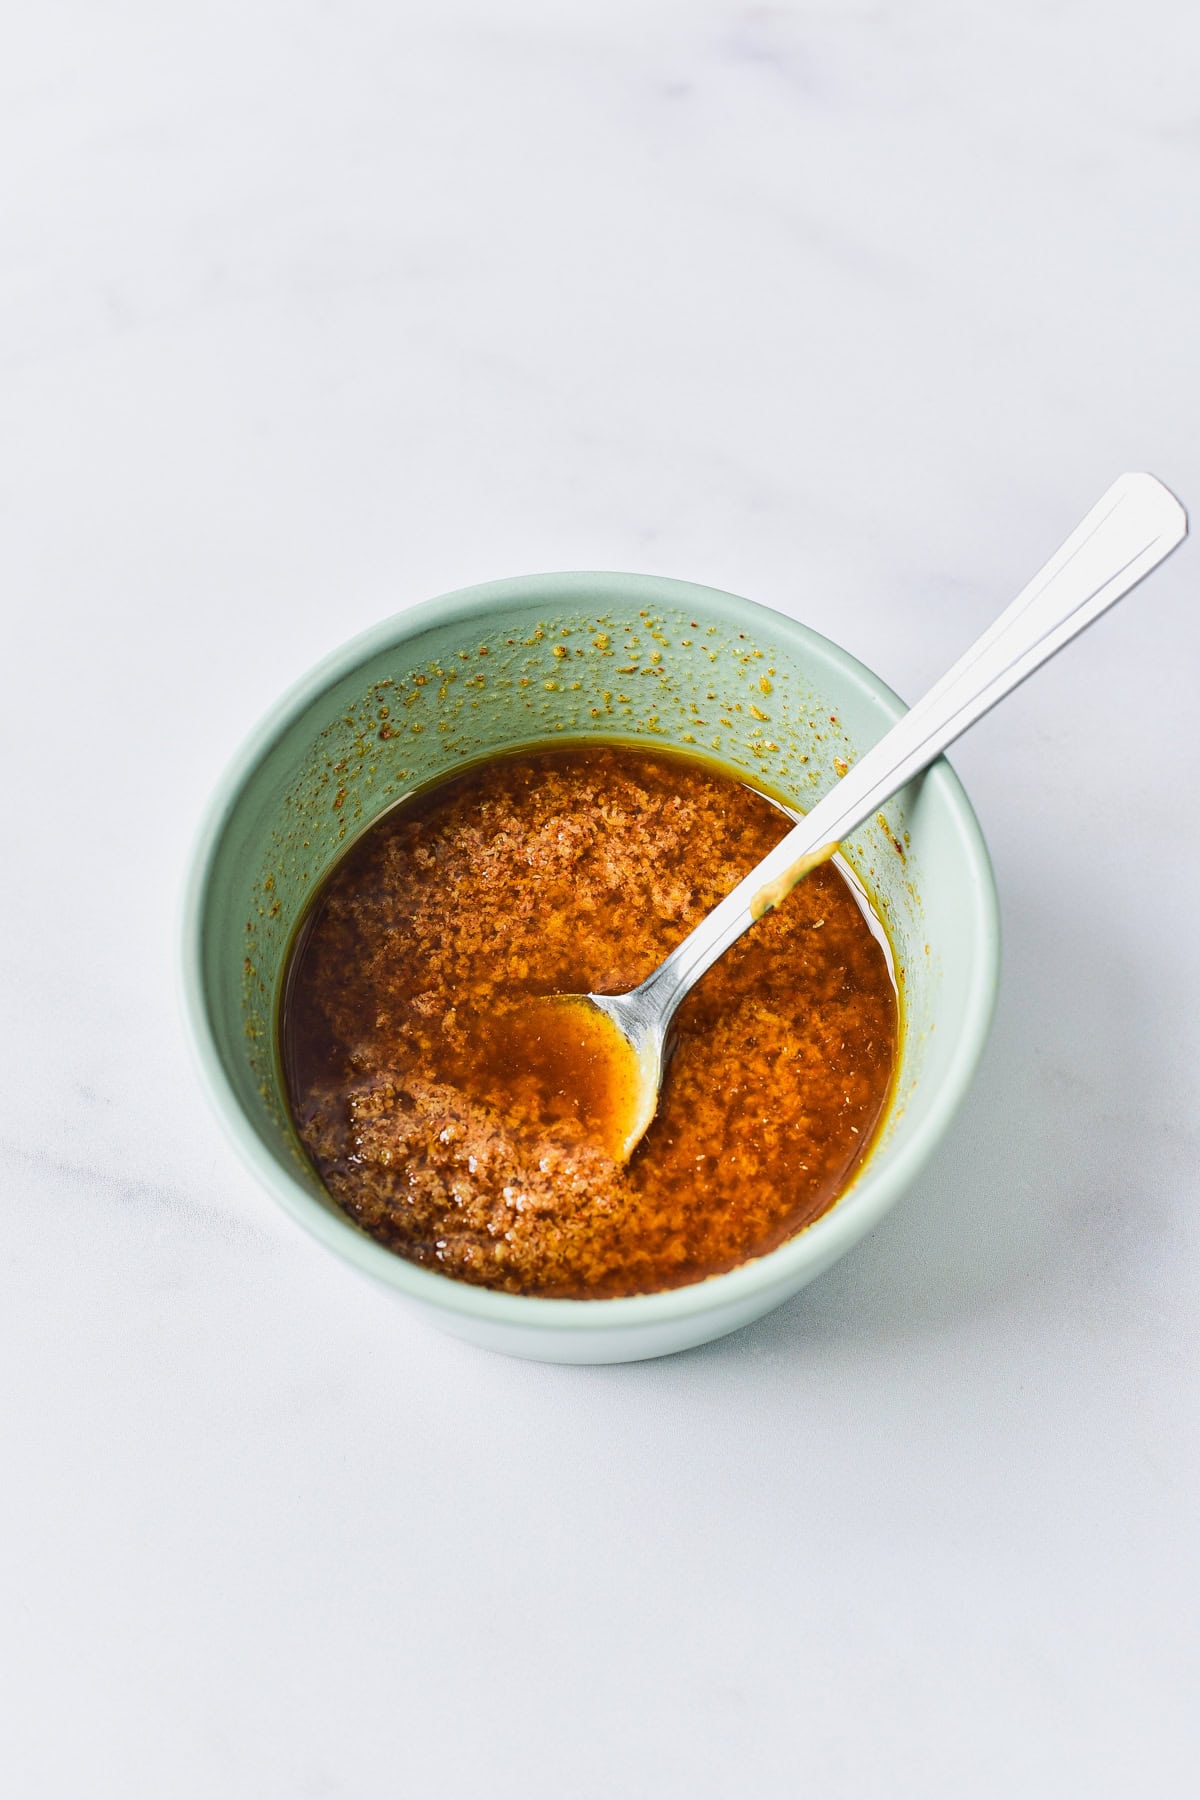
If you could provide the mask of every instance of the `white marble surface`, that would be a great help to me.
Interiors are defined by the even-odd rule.
[[[994,849],[1008,937],[997,1029],[972,1098],[920,1190],[830,1276],[753,1330],[671,1362],[587,1371],[510,1364],[440,1338],[298,1234],[244,1176],[201,1103],[176,1018],[172,972],[179,873],[198,811],[225,758],[278,691],[335,642],[405,602],[490,576],[551,567],[643,568],[700,579],[796,611],[912,693],[985,622],[1122,468],[1150,466],[1200,510],[1197,13],[1185,4],[733,4],[660,0],[63,4],[8,10],[0,69],[0,580],[4,611],[3,1122],[0,1768],[14,1796],[195,1800],[416,1797],[1187,1795],[1196,1791],[1199,1189],[1195,789],[1200,551],[1194,546],[964,743],[957,758]]]

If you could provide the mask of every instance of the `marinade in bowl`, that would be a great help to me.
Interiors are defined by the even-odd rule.
[[[836,1199],[806,1226],[804,1205],[822,1205],[820,1192],[776,1213],[764,1238],[750,1229],[758,1204],[740,1152],[727,1220],[741,1261],[701,1280],[702,1257],[664,1272],[671,1233],[661,1233],[658,1271],[625,1255],[587,1280],[526,1287],[487,1247],[514,1244],[512,1222],[492,1217],[473,1238],[500,1284],[451,1276],[436,1232],[419,1235],[428,1261],[397,1253],[336,1198],[299,1136],[282,1054],[288,980],[343,859],[363,851],[380,821],[431,800],[438,786],[538,746],[610,747],[713,760],[707,766],[761,793],[772,836],[816,803],[902,712],[902,704],[864,664],[800,622],[740,597],[662,577],[594,572],[519,576],[415,604],[334,650],[273,705],[220,781],[199,832],[186,891],[181,962],[185,1010],[200,1073],[229,1139],[262,1187],[314,1241],[397,1296],[414,1316],[492,1351],[559,1362],[613,1363],[678,1351],[737,1330],[799,1292],[865,1236],[912,1186],[959,1108],[985,1041],[996,992],[999,943],[996,889],[978,824],[954,772],[942,761],[889,801],[844,844],[844,874],[868,892],[895,965],[893,1073],[867,1151],[855,1148]],[[753,858],[729,854],[728,878],[716,879],[708,837],[680,834],[676,858],[696,890],[652,948],[655,959]],[[636,979],[646,965],[633,940],[654,910],[620,882],[597,896],[597,911],[613,915],[621,981]],[[709,975],[722,981],[789,917],[799,922],[819,889],[806,880],[775,921],[765,919]],[[391,1079],[371,1058],[380,1045],[362,1030],[344,1047],[345,1098]],[[513,922],[548,985],[556,909],[550,904]],[[605,986],[593,952],[559,971],[565,987]],[[829,929],[819,912],[792,930],[793,963]],[[767,1020],[742,1025],[737,1050],[762,1048]],[[661,828],[651,872],[664,879],[672,851]],[[793,1138],[780,1155],[787,1179],[806,1157]],[[682,1036],[667,1085],[686,1074],[688,1047]],[[788,1122],[774,1083],[764,1118]],[[606,1285],[618,1260],[632,1279],[621,1292]],[[677,1284],[629,1292],[644,1278]],[[714,1122],[714,1154],[730,1148]],[[743,1076],[713,1082],[718,1097]],[[691,998],[706,1007],[714,984]]]
[[[764,1255],[822,1216],[865,1157],[887,1106],[896,1058],[899,1004],[884,934],[861,893],[833,863],[814,872],[706,973],[679,1011],[658,1114],[627,1165],[598,1139],[571,1068],[558,1083],[526,1080],[517,1047],[522,1007],[553,993],[618,992],[634,987],[789,829],[795,816],[739,776],[699,757],[616,741],[528,748],[480,762],[419,791],[376,818],[334,864],[300,924],[288,964],[279,1029],[287,1096],[298,1135],[332,1199],[365,1230],[399,1256],[473,1285],[548,1298],[612,1298],[682,1287]]]

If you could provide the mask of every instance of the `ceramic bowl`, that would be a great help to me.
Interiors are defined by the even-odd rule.
[[[948,1127],[972,1077],[991,1020],[998,968],[998,908],[987,850],[963,788],[945,761],[934,766],[842,848],[886,925],[901,983],[902,1025],[895,1095],[873,1149],[831,1211],[779,1248],[730,1272],[663,1293],[597,1301],[545,1299],[474,1288],[403,1260],[363,1233],[330,1200],[295,1138],[283,1097],[275,1018],[289,943],[309,898],[350,840],[412,789],[486,754],[551,741],[614,739],[708,754],[801,810],[811,806],[904,709],[894,694],[857,660],[802,624],[740,597],[678,581],[626,574],[565,574],[501,580],[414,606],[338,649],[278,702],[224,775],[200,834],[186,896],[183,954],[185,1008],[201,1071],[217,1112],[249,1167],[288,1213],[325,1247],[388,1286],[445,1331],[512,1355],[566,1362],[618,1362],[678,1351],[737,1329],[793,1295],[860,1240],[911,1184]]]

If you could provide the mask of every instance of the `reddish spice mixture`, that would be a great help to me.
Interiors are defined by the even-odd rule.
[[[831,864],[815,871],[715,964],[684,1003],[657,1115],[627,1167],[608,1156],[577,1109],[533,1104],[511,1071],[512,1020],[533,995],[622,991],[637,985],[792,824],[769,799],[706,763],[637,748],[603,745],[521,753],[477,766],[417,795],[377,820],[340,861],[318,895],[291,957],[280,1031],[289,1097],[300,1138],[334,1199],[371,1234],[403,1257],[475,1284],[543,1296],[602,1297],[653,1291],[693,1282],[770,1250],[828,1210],[868,1146],[889,1092],[897,1029],[896,997],[884,953],[846,882]]]

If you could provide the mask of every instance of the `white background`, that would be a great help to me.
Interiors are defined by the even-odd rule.
[[[551,568],[635,568],[702,580],[786,609],[850,647],[910,698],[988,621],[1123,468],[1150,467],[1200,511],[1200,25],[1188,3],[669,4],[669,0],[361,0],[177,5],[77,3],[8,8],[0,64],[0,576],[3,690],[0,1603],[0,1770],[13,1796],[254,1800],[392,1796],[1178,1796],[1197,1792],[1198,1174],[1197,549],[1195,544],[976,731],[954,756],[991,840],[1007,946],[996,1031],[971,1099],[921,1187],[831,1275],[754,1329],[674,1361],[594,1370],[518,1365],[442,1339],[302,1236],[244,1176],[200,1099],[174,1008],[175,905],[190,834],[224,760],[281,689],[342,638],[411,601],[487,577]]]

